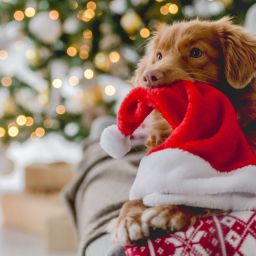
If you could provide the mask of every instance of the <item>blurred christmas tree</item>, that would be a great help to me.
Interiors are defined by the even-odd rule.
[[[0,0],[0,77],[1,81],[0,90],[0,137],[6,142],[13,139],[24,140],[29,137],[36,138],[44,136],[46,132],[57,131],[69,139],[79,140],[88,135],[90,124],[95,117],[112,112],[113,99],[118,99],[122,93],[121,81],[113,77],[118,77],[124,80],[129,79],[134,68],[143,50],[142,46],[150,36],[154,28],[160,23],[171,23],[177,20],[199,16],[206,18],[218,18],[227,14],[235,16],[238,23],[242,21],[248,8],[256,0],[246,0],[242,1],[234,0],[199,0],[189,1],[141,0],[84,1],[74,0],[59,1],[53,0]]]

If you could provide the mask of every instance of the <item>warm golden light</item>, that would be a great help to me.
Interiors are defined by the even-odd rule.
[[[34,119],[32,117],[28,116],[26,119],[26,124],[24,125],[28,126],[32,126],[34,123]]]
[[[52,85],[54,88],[58,88],[57,89],[62,87],[62,83],[63,84],[61,79],[55,79],[52,81]]]
[[[51,10],[49,13],[49,15],[50,19],[55,20],[57,20],[59,17],[59,12],[56,10]]]
[[[90,9],[86,9],[86,10],[80,13],[80,19],[81,19],[86,22],[88,22],[95,17],[95,13],[94,10]]]
[[[8,52],[4,50],[0,50],[0,60],[6,60],[8,57]]]
[[[25,10],[25,15],[30,18],[34,16],[36,12],[34,8],[32,7],[27,7]]]
[[[45,134],[45,129],[41,127],[39,127],[35,130],[34,134],[35,132],[36,137],[38,137],[39,138],[44,136]]]
[[[66,111],[65,106],[61,105],[58,105],[56,108],[56,113],[60,115],[63,115],[65,112]]]
[[[120,55],[117,51],[113,51],[109,54],[109,58],[112,63],[117,63],[120,59]]]
[[[83,35],[84,39],[88,40],[92,39],[93,34],[91,30],[90,29],[86,29],[85,31],[84,29]]]
[[[19,130],[18,127],[14,126],[10,126],[8,129],[8,135],[11,137],[15,137],[19,134]]]
[[[20,126],[24,126],[26,124],[27,120],[26,116],[24,115],[19,115],[16,119],[16,123]]]
[[[12,83],[12,78],[9,76],[4,76],[1,80],[1,84],[5,87],[10,87]]]
[[[113,96],[116,92],[116,90],[114,86],[112,85],[107,85],[104,90],[106,95],[109,96]]]
[[[70,82],[68,83],[72,86],[74,86],[78,85],[79,81],[79,78],[75,76],[71,76],[68,81]]]
[[[140,36],[143,38],[148,38],[150,35],[150,30],[147,28],[142,28],[140,31]]]
[[[0,138],[4,137],[6,133],[5,129],[2,127],[0,127]]]
[[[84,60],[88,58],[89,57],[89,53],[88,50],[80,49],[79,56],[82,60]]]
[[[89,9],[87,9],[86,11],[85,9],[84,15],[86,18],[91,19],[95,17],[95,12],[93,10]]]
[[[16,11],[15,11],[13,16],[16,21],[22,21],[24,18],[24,13],[22,11],[18,10]]]
[[[92,69],[86,69],[84,72],[84,77],[87,79],[92,79],[94,77],[94,73]]]
[[[67,54],[72,57],[76,56],[78,51],[77,50],[75,47],[71,46],[67,48]]]
[[[169,6],[167,5],[163,5],[162,7],[161,5],[160,12],[162,15],[167,15],[169,12]]]
[[[169,13],[175,15],[173,14],[177,14],[179,9],[177,5],[175,4],[170,4],[168,10],[169,8]]]
[[[93,1],[89,1],[87,4],[87,8],[90,9],[95,10],[97,6],[95,2]]]

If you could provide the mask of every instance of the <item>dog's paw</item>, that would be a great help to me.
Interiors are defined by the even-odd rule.
[[[159,132],[155,131],[157,132],[152,133],[150,137],[147,140],[145,144],[147,148],[153,148],[161,144],[166,138],[166,136],[162,136]]]
[[[173,231],[178,231],[187,226],[191,223],[191,215],[189,215],[175,206],[165,205],[161,206],[159,206],[146,209],[143,213],[141,219],[143,230],[144,232],[148,232],[149,229],[159,229]]]
[[[119,244],[124,245],[132,243],[144,238],[148,236],[149,234],[143,232],[142,225],[140,218],[140,216],[134,217],[130,216],[126,216],[124,217],[118,217],[120,218],[113,220],[115,221],[110,224],[112,230],[108,230],[112,232],[112,238],[113,242]]]

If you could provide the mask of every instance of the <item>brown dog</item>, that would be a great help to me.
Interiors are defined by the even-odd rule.
[[[242,128],[246,128],[256,120],[256,87],[253,80],[256,73],[256,38],[244,31],[242,27],[237,26],[232,23],[229,18],[224,18],[220,20],[212,22],[195,20],[162,27],[154,36],[148,44],[145,55],[141,60],[135,73],[134,84],[146,86],[152,88],[158,86],[167,86],[177,80],[190,80],[203,81],[213,85],[223,92],[230,98],[237,110]],[[208,211],[205,209],[198,209],[181,206],[162,205],[157,207],[145,207],[141,201],[128,201],[123,206],[116,222],[112,225],[114,240],[123,244],[130,243],[149,236],[151,228],[158,228],[166,230],[178,230],[191,223],[195,216],[203,215]],[[162,143],[171,132],[171,128],[158,112],[154,112],[153,122],[151,132],[147,142],[147,147],[152,148]],[[251,145],[256,145],[256,141],[250,140]]]

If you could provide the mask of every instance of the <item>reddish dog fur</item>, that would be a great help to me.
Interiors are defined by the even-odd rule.
[[[256,122],[256,85],[254,79],[256,72],[256,38],[244,31],[242,27],[233,24],[229,18],[225,18],[214,22],[196,20],[178,23],[171,26],[164,26],[157,32],[149,42],[146,49],[146,54],[141,60],[136,71],[133,83],[136,85],[141,85],[149,87],[163,86],[167,86],[178,80],[193,80],[206,82],[214,86],[226,94],[230,98],[238,113],[238,118],[243,129]],[[119,217],[115,225],[114,236],[115,240],[122,243],[132,242],[148,236],[150,228],[156,228],[178,230],[191,222],[194,217],[206,212],[205,208],[195,212],[193,208],[184,210],[184,207],[165,205],[157,207],[148,208],[143,205],[142,201],[128,201],[123,207]],[[167,122],[163,119],[159,113],[154,112],[152,127],[150,135],[147,142],[147,147],[152,148],[162,143],[171,132],[171,128]],[[248,133],[248,141],[256,152],[256,139],[252,134]]]

